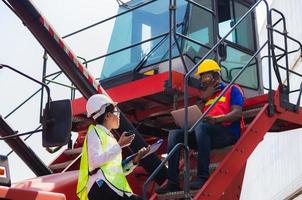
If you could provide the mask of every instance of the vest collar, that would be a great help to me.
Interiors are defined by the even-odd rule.
[[[97,129],[98,128],[101,128],[106,134],[112,137],[114,137],[112,133],[104,126],[99,124],[96,124]]]

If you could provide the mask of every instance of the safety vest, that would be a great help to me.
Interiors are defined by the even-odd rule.
[[[116,188],[121,191],[129,193],[132,193],[132,191],[123,172],[122,164],[122,155],[118,154],[114,159],[103,164],[103,165],[98,168],[103,172],[104,176],[109,183]],[[80,167],[78,179],[77,190],[77,195],[80,200],[88,200],[88,196],[87,185],[89,177],[88,155],[87,152],[87,136],[84,141],[82,152]],[[116,144],[115,138],[108,136],[102,129],[97,127],[94,125],[90,125],[88,129],[88,134],[91,129],[95,129],[101,141],[102,148],[105,152],[108,147],[108,145],[111,146],[110,144]]]
[[[209,111],[208,116],[215,116],[224,115],[228,114],[231,110],[230,102],[231,100],[231,92],[233,87],[237,87],[243,96],[243,92],[241,88],[237,85],[232,85],[226,92],[218,101],[213,108]],[[203,112],[205,112],[216,100],[220,94],[220,92],[216,92],[215,94],[210,97],[206,99],[206,102],[203,108]],[[225,122],[221,124],[225,126],[231,125],[231,123],[229,122]],[[244,125],[243,116],[241,119],[241,128],[245,126]]]

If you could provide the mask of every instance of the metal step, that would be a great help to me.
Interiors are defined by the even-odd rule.
[[[70,149],[68,149],[63,152],[64,155],[67,156],[78,156],[82,151],[82,147],[78,147],[80,148]]]
[[[163,194],[157,194],[157,199],[159,200],[163,200],[170,199],[168,200],[175,199],[181,199],[185,197],[184,195],[184,191],[178,191],[174,192],[171,192]],[[218,167],[219,163],[211,163],[209,166],[210,175],[217,167]],[[190,180],[197,175],[197,169],[191,169],[190,172]],[[190,192],[190,196],[192,197],[200,190],[191,190]],[[180,174],[179,178],[182,179],[184,178],[184,171],[181,171]]]
[[[53,164],[48,167],[53,171],[57,171],[61,170],[60,171],[64,169],[68,166],[74,161],[72,160],[68,160],[70,161],[62,162],[64,163]]]
[[[211,163],[209,166],[209,172],[211,175],[213,171],[219,166],[219,162],[217,163]],[[191,169],[190,172],[190,179],[196,176],[197,174],[197,169],[195,168],[196,169]],[[183,179],[184,177],[184,171],[181,171],[179,175],[180,179]]]
[[[256,108],[245,110],[242,112],[243,116],[244,119],[248,118],[252,118],[256,116],[260,111],[262,108],[263,107],[260,107]]]
[[[74,162],[75,162],[76,159],[78,159],[79,158],[74,159],[75,158],[69,158],[72,159],[61,163],[59,163],[53,164],[48,167],[51,169],[51,170],[56,172],[64,170],[70,165]],[[72,149],[66,149],[63,153],[64,156],[73,157],[80,157],[81,151],[82,151],[82,147],[78,148]]]
[[[177,199],[181,199],[185,197],[184,192],[185,191],[178,191],[174,192],[171,192],[163,194],[158,194],[157,197],[158,200],[169,200],[173,199],[173,200]],[[190,192],[190,196],[192,197],[200,190],[191,190]]]
[[[233,147],[235,145],[228,145],[230,146],[226,146],[218,149],[211,149],[211,156],[215,154],[224,154],[229,152],[227,151],[230,151]],[[196,151],[195,150],[192,154],[193,157],[197,159],[198,159],[198,152]]]

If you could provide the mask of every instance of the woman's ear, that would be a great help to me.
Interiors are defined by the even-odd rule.
[[[108,111],[106,114],[105,112],[104,120],[107,120],[108,117],[110,117],[110,113]]]

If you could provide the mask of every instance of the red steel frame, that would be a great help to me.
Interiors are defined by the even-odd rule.
[[[148,77],[138,80],[131,82],[126,83],[106,90],[107,94],[115,101],[121,103],[132,100],[163,92],[164,92],[165,88],[164,84],[167,79],[168,81],[169,75],[167,71],[163,73],[159,74]],[[173,89],[176,89],[183,92],[184,79],[184,75],[176,71],[172,71],[172,85]],[[84,98],[80,98],[73,101],[72,104],[73,116],[80,114],[85,113],[85,109],[86,99]],[[189,93],[198,95],[198,90],[193,88],[189,88]],[[163,108],[158,108],[161,109]]]
[[[195,200],[199,200],[234,199],[240,199],[241,186],[243,178],[245,167],[247,160],[251,154],[257,146],[263,139],[265,134],[270,130],[274,123],[277,119],[281,119],[293,123],[298,124],[302,126],[302,116],[301,114],[302,108],[299,108],[299,112],[295,113],[288,111],[280,107],[279,98],[280,93],[277,91],[274,97],[275,102],[276,112],[273,116],[269,116],[267,111],[268,103],[266,103],[250,125],[246,129],[240,139],[228,154],[219,166],[210,177],[206,183],[201,189],[194,197]]]
[[[264,104],[261,110],[250,125],[246,129],[240,139],[227,155],[214,172],[206,183],[196,195],[193,199],[239,199],[246,162],[248,158],[256,147],[262,140],[264,136],[278,119],[301,125],[302,121],[301,108],[299,108],[299,112],[295,113],[286,110],[280,107],[279,98],[279,91],[277,91],[274,98],[276,105],[276,112],[272,117],[267,114],[268,103]],[[78,85],[85,96],[89,96],[93,93],[97,92],[102,93],[104,92],[100,86],[93,79],[91,75],[87,73],[81,64],[79,63],[74,55],[62,41],[57,39],[56,34],[41,15],[34,23],[31,23],[34,17],[32,16],[26,16],[22,19],[27,25],[34,35],[43,35],[37,38],[43,44],[49,52],[56,56],[55,61],[59,64],[65,66],[71,66],[77,70],[72,70],[65,68],[64,70],[74,82]],[[106,92],[116,101],[123,102],[164,91],[164,81],[167,80],[168,73],[164,73],[155,76],[151,76],[144,79],[128,83],[115,88],[110,89]],[[26,191],[21,191],[19,196],[16,188],[12,188],[0,187],[0,197],[8,197],[7,194],[17,195],[18,197],[26,195]],[[183,77],[180,73],[172,72],[173,82],[173,87],[183,92]],[[73,107],[73,115],[83,113],[84,105],[85,101],[81,100],[76,100],[73,105],[81,104]],[[12,5],[22,13],[26,14],[25,10],[17,0],[8,0]],[[47,194],[45,191],[45,199],[50,195],[57,199],[65,199],[61,194]],[[44,192],[32,192],[28,191],[34,198]],[[146,85],[149,87],[137,87],[138,82],[141,85]],[[142,118],[150,114],[147,112],[140,117]],[[64,46],[65,51],[61,51]],[[55,39],[56,43],[52,43]],[[253,99],[257,102],[257,98]]]
[[[250,108],[262,106],[262,108],[252,122],[246,128],[240,139],[236,144],[229,152],[200,191],[195,195],[194,199],[208,199],[212,200],[217,199],[239,199],[247,159],[255,149],[258,143],[262,141],[264,136],[270,129],[276,120],[278,119],[302,125],[302,114],[287,111],[279,106],[279,91],[275,91],[274,101],[276,105],[276,112],[273,116],[269,116],[267,111],[268,105],[267,101],[268,97],[267,93],[261,96],[251,98],[246,100],[244,108]],[[164,73],[118,86],[107,91],[116,101],[123,102],[162,92],[164,91],[164,81],[167,80],[168,73]],[[183,75],[177,72],[172,72],[173,76],[173,88],[183,91]],[[80,114],[84,112],[85,99],[80,99],[73,101],[74,115]],[[142,119],[154,112],[167,111],[161,107],[141,112],[137,114],[137,117]],[[136,86],[141,85],[150,85],[150,87],[145,88]],[[198,95],[196,90],[190,89],[194,94]],[[152,199],[157,198],[153,194]],[[121,95],[122,92],[126,95]],[[132,91],[131,93],[127,91]]]

